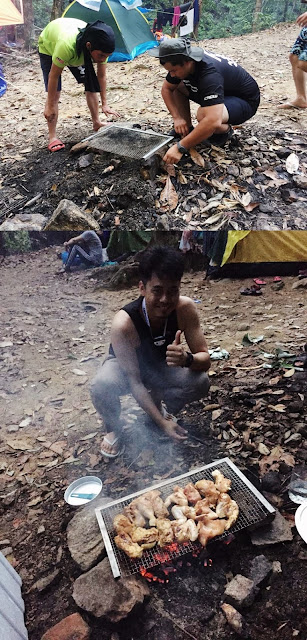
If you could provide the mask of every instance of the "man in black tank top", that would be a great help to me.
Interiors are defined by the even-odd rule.
[[[183,273],[183,258],[176,249],[155,246],[145,251],[140,262],[140,297],[125,306],[115,315],[111,330],[111,342],[109,354],[91,385],[91,393],[94,406],[103,419],[106,432],[101,445],[102,456],[115,459],[123,450],[121,439],[122,433],[120,396],[131,393],[140,406],[160,429],[167,435],[175,440],[185,439],[185,431],[178,424],[173,414],[177,413],[188,403],[208,395],[209,381],[206,371],[210,368],[210,359],[207,346],[200,324],[195,304],[191,299],[180,295],[180,284]],[[182,332],[184,335],[187,345],[182,343]]]
[[[167,163],[176,163],[193,147],[205,140],[215,145],[224,146],[234,133],[231,125],[242,124],[253,116],[257,111],[260,101],[260,93],[258,85],[252,76],[242,67],[233,60],[225,56],[204,50],[199,47],[192,46],[189,39],[181,37],[167,40],[160,43],[159,47],[147,52],[152,56],[157,57],[168,73],[162,87],[162,96],[168,110],[173,118],[174,124],[174,137],[178,137],[178,142],[170,147],[163,159]],[[197,113],[198,124],[194,129],[191,122],[190,101],[196,102],[199,106]]]

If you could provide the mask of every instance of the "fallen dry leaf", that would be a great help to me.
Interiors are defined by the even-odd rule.
[[[161,193],[160,198],[160,202],[163,207],[168,207],[171,211],[175,209],[178,203],[178,195],[175,189],[171,180],[171,178],[168,174],[165,186]]]
[[[199,152],[196,151],[196,149],[192,148],[189,150],[191,158],[194,163],[195,164],[201,167],[203,167],[205,166],[205,162],[203,157],[201,156]]]

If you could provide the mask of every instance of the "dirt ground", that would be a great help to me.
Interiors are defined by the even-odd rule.
[[[149,433],[143,413],[128,396],[123,400],[123,410],[127,426],[125,455],[110,464],[98,455],[102,429],[89,397],[89,383],[108,349],[110,325],[114,312],[138,294],[135,286],[121,291],[97,290],[92,271],[83,271],[62,276],[57,273],[61,264],[56,255],[60,247],[52,247],[28,254],[8,257],[1,263],[1,297],[2,303],[0,353],[2,368],[0,391],[2,414],[0,434],[1,548],[9,546],[8,557],[23,579],[26,617],[30,640],[39,640],[47,629],[77,608],[71,596],[73,582],[80,572],[70,556],[66,540],[66,526],[76,511],[64,503],[63,494],[68,484],[80,476],[93,473],[103,481],[103,493],[115,499],[149,486],[163,477],[173,477],[225,455],[231,458],[282,512],[293,526],[294,540],[260,550],[270,559],[281,562],[282,572],[246,613],[252,640],[279,638],[283,640],[306,638],[306,599],[303,587],[306,573],[306,549],[294,526],[295,505],[288,499],[287,488],[293,463],[306,461],[305,372],[263,354],[276,355],[276,348],[295,354],[301,353],[306,337],[305,289],[292,289],[298,274],[282,278],[283,286],[277,286],[269,276],[261,297],[240,296],[240,288],[251,284],[251,279],[207,281],[203,272],[186,272],[183,279],[182,292],[196,301],[202,324],[210,348],[220,347],[230,351],[230,360],[213,361],[210,394],[206,401],[192,404],[182,415],[191,435],[184,444],[173,445]],[[123,624],[114,626],[86,618],[91,626],[93,640],[133,640],[166,640],[192,637],[216,640],[234,639],[234,634],[219,618],[219,606],[226,582],[234,574],[246,571],[251,559],[260,552],[252,546],[248,533],[242,531],[229,546],[221,545],[212,549],[212,566],[206,568],[187,564],[171,578],[169,585],[151,585],[151,598],[142,611]],[[41,593],[35,585],[36,581],[51,574],[55,568],[60,569],[57,580]],[[277,488],[264,483],[264,473],[273,469],[278,473]],[[247,332],[250,337],[264,337],[259,343],[243,346],[242,339]],[[220,405],[215,414],[205,408],[207,403]],[[274,448],[275,466],[270,455]],[[192,607],[183,606],[189,598]],[[271,362],[276,368],[266,368]]]
[[[204,163],[203,167],[182,161],[183,180],[179,168],[171,182],[179,198],[178,205],[167,203],[165,220],[160,199],[167,175],[163,166],[156,167],[157,178],[143,174],[138,163],[125,160],[112,172],[112,154],[94,155],[86,168],[81,168],[76,157],[69,155],[70,146],[93,133],[82,87],[76,85],[69,71],[64,70],[64,88],[61,101],[58,134],[68,144],[65,152],[50,154],[46,148],[46,127],[43,116],[44,92],[38,58],[35,53],[28,55],[21,51],[4,54],[3,61],[9,91],[0,99],[1,136],[0,149],[2,163],[0,180],[1,222],[12,219],[16,213],[19,222],[26,228],[34,228],[33,214],[41,214],[48,220],[61,198],[68,198],[92,213],[104,227],[112,227],[119,223],[124,228],[183,228],[188,224],[193,228],[242,228],[307,229],[306,188],[297,185],[285,168],[285,158],[293,152],[298,158],[300,175],[306,175],[306,112],[297,110],[284,111],[277,109],[277,105],[293,95],[294,88],[288,56],[289,49],[298,34],[298,26],[282,24],[263,32],[236,37],[201,42],[209,50],[233,57],[253,75],[260,85],[262,100],[256,116],[236,132],[235,143],[224,153],[200,148]],[[120,112],[120,123],[134,123],[166,134],[171,128],[171,120],[159,93],[166,72],[147,54],[129,62],[108,65],[108,103]],[[215,211],[203,212],[203,203],[219,192],[219,188],[210,184],[211,179],[234,182],[234,189],[249,199],[240,206],[232,200],[233,191]],[[220,214],[212,220],[211,213]],[[35,202],[27,205],[37,195]],[[246,174],[246,167],[253,170]]]

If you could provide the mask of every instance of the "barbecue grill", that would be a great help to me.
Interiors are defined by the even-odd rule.
[[[160,489],[163,500],[172,493],[174,485],[178,485],[183,487],[189,482],[194,483],[202,479],[213,480],[211,473],[215,468],[222,472],[224,476],[231,480],[230,496],[239,504],[239,517],[230,530],[215,538],[214,541],[246,528],[251,528],[260,523],[273,517],[275,510],[272,506],[253,485],[229,458],[224,458],[174,478],[112,502],[95,510],[114,578],[120,577],[121,575],[128,576],[139,573],[141,569],[148,569],[198,549],[200,545],[199,541],[173,545],[161,549],[157,547],[144,551],[142,557],[138,559],[130,559],[124,552],[117,548],[114,542],[115,531],[113,525],[113,519],[119,513],[135,498],[153,489]]]
[[[119,124],[113,124],[102,128],[95,134],[93,134],[83,141],[94,141],[95,150],[108,152],[136,160],[147,159],[159,149],[164,146],[173,139],[173,136],[164,135],[150,130],[144,131],[138,128],[125,127]]]

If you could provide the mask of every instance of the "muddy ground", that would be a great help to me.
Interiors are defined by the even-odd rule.
[[[66,144],[65,152],[50,154],[46,148],[46,126],[42,115],[44,98],[41,74],[37,54],[27,54],[22,51],[4,52],[3,61],[9,89],[0,102],[0,112],[2,135],[0,150],[2,163],[0,180],[1,228],[42,228],[62,198],[68,198],[92,214],[102,226],[113,228],[116,224],[128,229],[147,228],[205,228],[306,229],[306,112],[293,109],[287,112],[277,109],[277,105],[293,95],[293,82],[287,53],[298,33],[298,26],[282,24],[266,31],[234,38],[205,41],[201,44],[209,50],[233,57],[254,75],[260,86],[262,97],[261,105],[255,117],[245,125],[238,128],[229,147],[222,151],[203,145],[198,148],[201,157],[196,164],[189,158],[180,162],[165,188],[168,175],[160,157],[151,171],[144,170],[139,162],[123,159],[118,166],[113,162],[115,154],[91,155],[85,168],[78,157],[68,153],[74,144],[92,133],[82,88],[77,86],[70,73],[65,71],[58,132]],[[165,73],[158,63],[146,54],[131,62],[108,65],[108,101],[120,114],[119,123],[137,125],[164,133],[170,130],[172,123],[159,94]],[[290,154],[295,154],[298,169],[289,169],[285,163]],[[35,213],[44,216],[44,221],[35,219]]]
[[[267,588],[262,588],[253,606],[244,613],[252,640],[306,638],[306,595],[304,589],[307,557],[305,545],[294,527],[295,505],[288,499],[287,488],[293,463],[306,461],[305,372],[293,366],[293,360],[276,358],[276,348],[296,355],[302,351],[306,333],[305,288],[292,289],[298,274],[282,278],[283,285],[275,285],[269,277],[260,297],[240,296],[240,288],[251,284],[251,279],[207,281],[202,271],[184,273],[182,291],[196,300],[203,328],[210,348],[220,347],[229,351],[230,359],[212,362],[210,395],[205,401],[191,405],[181,416],[191,435],[184,444],[175,445],[161,440],[129,396],[122,401],[126,424],[126,451],[122,458],[108,463],[99,454],[102,427],[90,401],[88,385],[108,349],[110,324],[115,310],[138,294],[135,287],[113,291],[97,288],[92,271],[82,271],[63,276],[57,273],[61,264],[56,255],[60,247],[53,246],[34,253],[8,257],[1,263],[1,356],[2,372],[0,394],[2,410],[0,455],[1,517],[0,548],[12,547],[6,553],[23,580],[27,623],[30,640],[39,640],[47,629],[77,608],[72,598],[72,585],[80,571],[71,558],[66,541],[66,527],[76,510],[64,503],[63,494],[68,484],[80,476],[91,473],[101,477],[104,494],[115,499],[228,454],[293,526],[293,541],[262,548],[252,546],[249,534],[243,531],[228,545],[220,543],[210,548],[211,562],[205,567],[196,560],[184,561],[167,585],[150,585],[151,597],[142,610],[132,615],[128,621],[118,625],[95,621],[81,612],[92,627],[92,640],[162,640],[196,638],[234,640],[235,635],[225,623],[219,608],[226,583],[237,573],[247,574],[252,558],[262,553],[270,560],[280,561],[282,571]],[[40,593],[35,586],[37,580],[50,575],[56,567],[60,571],[57,581]],[[247,333],[254,338],[264,335],[260,343],[243,346],[242,338]],[[270,485],[265,472],[276,470],[275,483]],[[205,407],[212,403],[220,406],[213,413]]]

